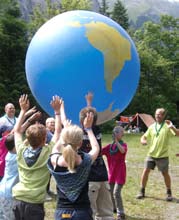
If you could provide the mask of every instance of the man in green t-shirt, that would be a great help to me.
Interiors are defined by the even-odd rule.
[[[147,140],[150,139],[150,143],[149,150],[145,163],[145,165],[141,178],[141,188],[139,194],[137,195],[137,199],[141,199],[145,197],[145,189],[151,169],[154,170],[155,166],[157,166],[159,171],[162,173],[166,187],[167,195],[166,200],[168,201],[172,201],[171,183],[171,179],[168,171],[169,167],[169,139],[172,135],[179,135],[178,133],[170,121],[165,121],[166,111],[162,108],[157,108],[155,114],[155,118],[156,122],[151,125],[141,138],[141,144],[145,145],[147,144]]]

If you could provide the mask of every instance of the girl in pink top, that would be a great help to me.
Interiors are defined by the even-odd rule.
[[[102,149],[102,154],[106,156],[107,157],[108,167],[108,180],[110,185],[112,198],[114,207],[116,208],[117,214],[117,220],[121,220],[125,219],[122,197],[121,196],[121,192],[122,188],[125,183],[126,179],[126,168],[125,159],[127,151],[127,144],[123,142],[121,138],[124,134],[124,129],[120,126],[116,126],[113,130],[113,140],[112,144],[109,144]]]

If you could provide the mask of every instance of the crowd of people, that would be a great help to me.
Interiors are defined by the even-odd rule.
[[[12,103],[8,103],[5,107],[5,115],[0,118],[0,220],[43,220],[45,216],[44,204],[47,194],[57,194],[57,203],[54,215],[54,220],[62,220],[66,219],[73,220],[121,220],[126,219],[122,196],[122,189],[126,181],[126,165],[125,161],[128,149],[127,143],[123,141],[124,130],[120,125],[115,126],[112,132],[112,142],[105,146],[102,146],[100,127],[96,125],[97,119],[97,110],[92,106],[93,94],[89,92],[85,97],[87,106],[80,110],[79,117],[80,125],[75,125],[66,117],[64,100],[58,96],[53,96],[50,104],[54,111],[54,117],[49,117],[44,124],[39,123],[39,119],[42,114],[34,107],[30,108],[30,102],[26,94],[20,96],[19,101],[20,112],[18,117],[15,116],[15,108]],[[141,137],[141,144],[146,145],[149,139],[150,143],[149,149],[141,179],[141,187],[136,199],[144,199],[146,186],[150,171],[157,166],[159,171],[162,173],[166,187],[167,201],[172,201],[171,179],[169,173],[169,147],[168,143],[170,136],[175,135],[179,136],[179,129],[175,128],[171,121],[165,119],[166,113],[164,108],[158,108],[155,113],[155,121]],[[54,179],[57,191],[51,193],[50,186],[50,179],[52,175]],[[105,156],[107,160],[108,170],[102,157]]]

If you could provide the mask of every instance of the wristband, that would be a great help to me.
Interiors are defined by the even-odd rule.
[[[92,130],[92,128],[84,128],[84,129],[86,132],[90,130]]]
[[[55,113],[55,115],[60,115],[60,113]]]

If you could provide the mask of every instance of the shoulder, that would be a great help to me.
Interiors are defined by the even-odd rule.
[[[4,116],[3,115],[0,119],[0,127],[5,126],[7,123],[7,118]]]
[[[6,119],[5,115],[4,115],[0,117],[0,121],[6,120],[7,118]]]
[[[151,124],[148,128],[149,129],[153,129],[156,125],[156,123],[155,122]]]
[[[144,137],[146,135],[155,129],[155,127],[156,123],[154,123],[150,125],[144,134]]]
[[[83,162],[82,163],[83,165],[90,164],[92,162],[92,158],[91,157],[88,153],[82,152],[80,152],[80,156],[81,156]]]
[[[52,139],[53,135],[50,131],[47,130],[47,132],[46,139],[47,137],[46,143],[50,143],[51,139]]]
[[[19,140],[15,141],[15,145],[17,153],[19,154],[19,152],[20,152],[24,149],[28,147],[23,141],[24,140],[18,139]]]
[[[102,151],[108,150],[110,148],[111,144],[107,144],[107,145],[102,147]]]
[[[122,145],[125,151],[126,153],[128,149],[128,147],[127,142],[126,144],[124,141],[123,145]]]
[[[125,142],[121,145],[125,148],[128,148],[128,146],[126,142]]]
[[[51,153],[53,147],[55,143],[52,141],[50,141],[50,142],[43,146],[42,149],[43,151],[47,151]]]
[[[168,127],[166,123],[165,123],[163,127],[164,130],[165,128],[165,130],[168,134],[172,136],[172,135],[175,136],[176,135],[174,131]]]

